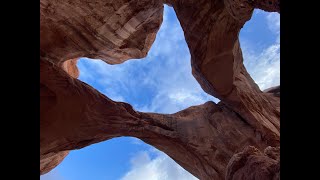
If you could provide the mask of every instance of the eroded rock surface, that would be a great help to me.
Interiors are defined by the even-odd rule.
[[[238,153],[233,156],[229,162],[227,169],[226,180],[244,180],[249,179],[270,180],[276,180],[280,179],[280,148],[267,147],[263,153],[256,148],[252,146],[247,146],[243,151]]]
[[[163,6],[162,2],[158,0],[116,0],[111,1],[91,0],[40,0],[40,58],[57,63],[71,59],[82,57],[99,58],[111,64],[116,64],[121,63],[130,58],[140,58],[145,57],[153,42],[157,32],[162,22]]]
[[[260,8],[264,10],[280,12],[279,5],[281,1],[273,0],[268,1],[230,0],[191,0],[187,1],[171,0],[162,1],[154,0],[88,1],[72,0],[40,0],[40,7],[40,118],[40,174],[47,173],[61,162],[70,150],[82,148],[91,144],[122,136],[131,136],[136,137],[166,153],[188,171],[200,179],[256,179],[260,177],[267,179],[279,179],[280,169],[279,159],[280,131],[280,86],[262,92],[247,72],[244,66],[238,35],[245,22],[250,19],[254,8]],[[127,103],[115,102],[80,80],[75,79],[80,75],[75,63],[79,57],[99,58],[110,64],[119,64],[131,58],[141,58],[147,55],[162,22],[163,2],[173,7],[184,31],[185,37],[191,53],[192,73],[206,92],[219,98],[221,102],[217,104],[210,102],[197,106],[190,107],[174,114],[162,114],[137,112]]]

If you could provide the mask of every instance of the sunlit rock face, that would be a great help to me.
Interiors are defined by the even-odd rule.
[[[40,174],[47,173],[61,162],[70,150],[82,148],[86,146],[120,136],[131,136],[136,137],[166,153],[185,169],[200,179],[279,179],[280,169],[279,161],[280,153],[280,86],[261,91],[247,72],[243,64],[243,59],[238,34],[246,21],[250,20],[254,8],[258,8],[271,12],[279,12],[280,0],[261,1],[232,0],[191,0],[187,1],[177,0],[168,0],[164,2],[157,0],[82,1],[78,0],[40,0],[40,149]],[[162,23],[163,2],[173,7],[181,24],[191,55],[192,73],[205,92],[220,99],[220,103],[208,102],[198,106],[193,106],[173,114],[144,113],[136,111],[127,103],[113,101],[90,86],[77,79],[79,72],[76,66],[78,57],[87,57],[100,59],[110,64],[118,64],[133,58],[141,58],[146,56]]]

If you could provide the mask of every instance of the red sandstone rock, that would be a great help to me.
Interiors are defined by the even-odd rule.
[[[80,80],[76,79],[79,75],[76,65],[78,57],[100,58],[111,64],[121,63],[128,59],[145,57],[152,44],[162,21],[163,3],[157,0],[85,1],[40,0],[40,7],[40,147],[40,175],[48,172],[60,163],[70,150],[82,148],[91,144],[122,136],[131,136],[136,137],[166,153],[192,174],[201,179],[257,179],[257,177],[279,179],[280,168],[279,163],[280,123],[280,87],[262,92],[254,82],[244,67],[238,35],[244,23],[250,19],[254,8],[280,12],[278,0],[262,1],[237,0],[233,1],[191,0],[187,1],[169,0],[164,1],[173,7],[184,31],[186,40],[191,53],[192,73],[206,92],[221,99],[221,103],[208,102],[202,105],[190,107],[174,114],[141,113],[136,111],[127,103],[115,102]]]
[[[261,132],[263,138],[274,146],[279,145],[280,129],[280,113],[274,105],[259,88],[247,72],[243,64],[242,54],[238,38],[239,33],[245,22],[251,18],[253,7],[247,3],[242,4],[239,0],[235,1],[228,1],[227,5],[222,1],[200,0],[192,0],[181,4],[178,0],[172,3],[184,32],[186,40],[190,50],[192,67],[192,73],[205,91],[210,94],[218,98],[230,108],[236,112],[257,130]]]
[[[41,157],[40,162],[40,175],[44,174],[48,172],[52,169],[54,168],[68,155],[69,151],[61,151],[57,153],[49,153],[43,156],[39,156]]]
[[[235,154],[231,159],[228,165],[227,169],[226,180],[258,180],[256,179],[263,180],[275,180],[280,179],[280,162],[279,155],[280,157],[279,150],[281,149],[277,148],[267,147],[264,154],[254,147],[250,146],[245,148],[242,152]]]
[[[40,58],[57,63],[71,59],[82,57],[99,58],[111,64],[116,64],[121,63],[130,58],[140,58],[145,57],[155,39],[156,34],[162,22],[163,10],[162,2],[158,0],[124,0],[110,1],[92,0],[88,1],[84,0],[40,0]]]
[[[265,90],[263,92],[272,94],[272,95],[276,97],[280,97],[280,86],[275,86],[277,87],[272,87]]]
[[[50,62],[41,60],[40,65],[41,103],[48,104],[45,106],[41,104],[40,115],[41,120],[40,125],[40,157],[41,161],[47,161],[48,157],[57,155],[51,152],[58,152],[81,148],[97,142],[99,142],[120,136],[131,136],[139,138],[147,143],[152,145],[168,154],[172,158],[190,172],[201,179],[223,179],[227,165],[233,154],[247,146],[251,145],[263,150],[270,144],[261,138],[261,134],[253,128],[237,114],[221,103],[217,105],[212,102],[208,102],[202,105],[191,107],[177,113],[170,115],[151,113],[143,113],[134,111],[129,104],[112,101],[88,85],[70,76],[63,70]],[[43,165],[41,172],[47,172],[62,160],[62,158],[52,162],[50,166]]]

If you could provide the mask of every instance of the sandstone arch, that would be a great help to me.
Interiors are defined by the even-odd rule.
[[[87,1],[73,0],[40,0],[40,99],[41,103],[40,114],[40,174],[46,173],[60,163],[70,150],[80,148],[115,137],[124,136],[136,137],[166,153],[192,174],[201,179],[243,179],[242,169],[249,167],[252,162],[262,162],[267,172],[259,172],[259,169],[253,169],[252,174],[257,174],[264,178],[277,178],[280,170],[278,148],[280,144],[280,90],[271,89],[270,93],[261,91],[244,68],[238,34],[244,23],[250,19],[254,8],[260,8],[267,11],[280,12],[280,1],[220,0],[192,0],[184,1],[180,0],[164,1],[174,8],[183,30],[191,53],[192,73],[206,92],[219,98],[221,102],[217,104],[211,102],[188,108],[174,114],[162,114],[137,112],[127,103],[115,102],[88,85],[77,79],[76,59],[83,56],[102,59],[109,64],[121,63],[131,58],[141,58],[146,56],[162,21],[163,2],[156,0]],[[248,175],[249,179],[257,177]]]

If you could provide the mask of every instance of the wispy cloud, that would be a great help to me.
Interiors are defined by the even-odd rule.
[[[130,140],[131,144],[137,145],[141,145],[145,144],[143,141],[137,138],[133,137],[125,137],[128,138]]]
[[[265,13],[266,22],[270,31],[274,34],[276,38],[274,39],[273,43],[268,46],[261,51],[263,52],[259,52],[256,50],[246,42],[242,43],[242,47],[244,59],[244,64],[247,69],[249,73],[261,89],[262,90],[266,89],[270,87],[275,86],[280,84],[280,15],[277,13]]]
[[[280,17],[279,13],[278,13],[272,12],[274,13],[269,13],[266,17],[267,19],[267,23],[270,30],[276,34],[279,35],[280,31]]]
[[[275,86],[280,84],[280,45],[276,43],[267,48],[261,53],[257,54],[253,53],[250,53],[250,51],[244,51],[244,63],[248,71],[260,88],[262,90],[266,89],[270,87]]]
[[[185,170],[181,167],[169,157],[165,154],[155,149],[147,151],[141,151],[134,155],[130,161],[131,163],[131,170],[124,175],[120,180],[139,180],[143,179],[154,180],[197,180],[197,178],[192,175]]]

